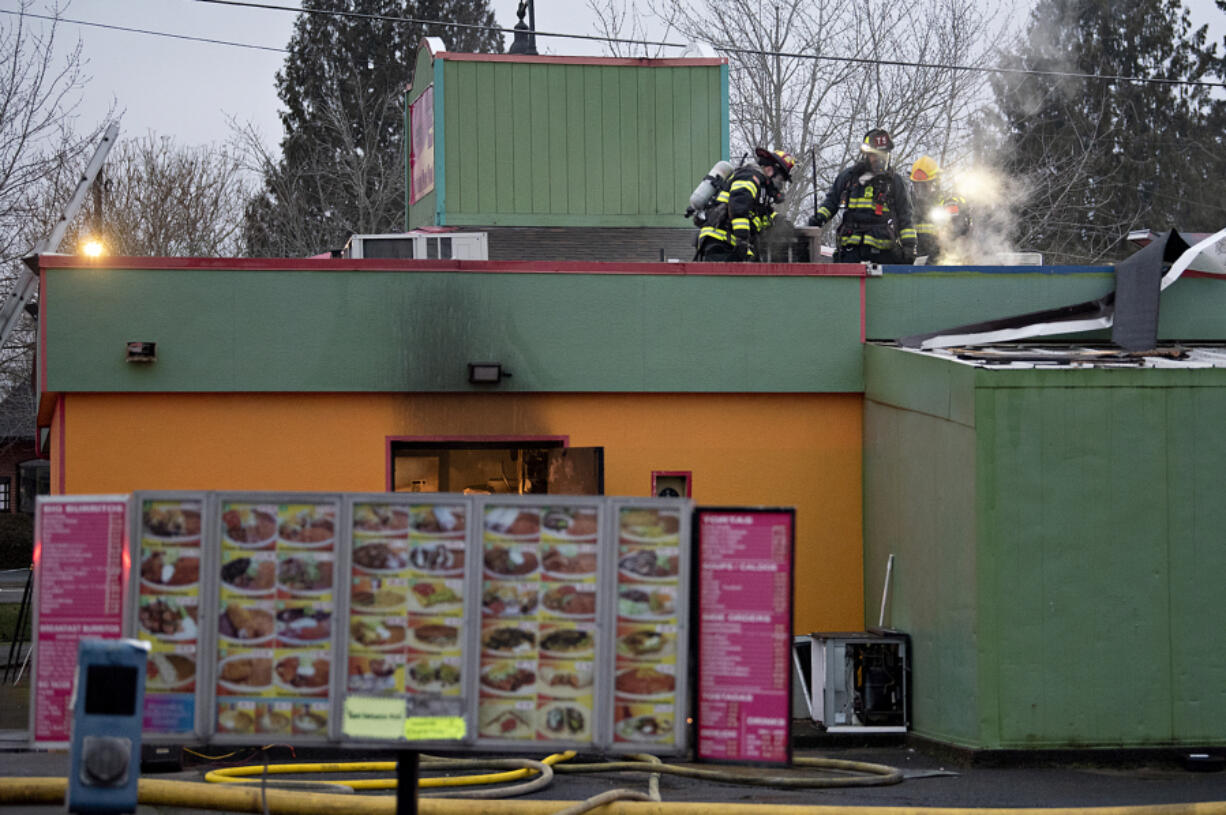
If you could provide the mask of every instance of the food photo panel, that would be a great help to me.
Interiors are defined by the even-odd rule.
[[[679,662],[679,646],[686,610],[683,606],[683,555],[687,541],[682,538],[684,519],[679,506],[623,504],[617,507],[615,522],[617,545],[613,687],[613,746],[628,749],[637,744],[648,746],[675,743],[678,735],[676,727],[678,712],[686,709],[683,691],[684,662]]]
[[[426,710],[443,717],[463,716],[464,642],[467,547],[469,505],[466,500],[443,499],[435,502],[360,496],[351,499],[351,524],[352,556],[347,579],[351,591],[347,627],[347,662],[344,686],[351,695],[405,700],[402,711]]]
[[[321,740],[326,737],[335,648],[337,599],[342,595],[337,576],[339,499],[323,496],[250,494],[243,496],[221,496],[215,506],[220,533],[220,550],[216,612],[210,623],[217,641],[215,727],[220,736],[261,738],[289,735]]]
[[[478,737],[492,740],[592,743],[595,731],[596,670],[600,513],[598,505],[489,498],[481,506],[481,649],[478,682]]]
[[[168,495],[139,494],[136,499],[136,533],[130,536],[135,548],[136,573],[133,577],[137,594],[135,636],[150,645],[147,659],[143,727],[149,734],[187,734],[196,730],[196,699],[200,630],[203,496],[175,497]]]

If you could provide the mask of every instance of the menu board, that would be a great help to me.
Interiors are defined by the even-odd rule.
[[[143,724],[145,736],[156,743],[268,744],[416,744],[526,752],[574,747],[621,753],[674,754],[686,750],[690,501],[682,499],[531,495],[383,494],[150,491],[133,495],[47,499],[39,506],[34,714],[42,744],[62,744],[68,738],[64,710],[72,685],[77,640],[84,636],[135,636],[149,645]]]
[[[216,504],[221,539],[216,619],[206,622],[216,630],[215,694],[214,724],[218,734],[264,738],[293,735],[297,742],[325,739],[328,733],[330,680],[334,648],[333,621],[338,596],[336,567],[339,502],[298,496],[290,502],[257,502],[221,499]]]
[[[138,516],[135,584],[137,598],[135,636],[149,643],[144,702],[143,729],[147,734],[189,734],[196,730],[196,692],[198,671],[201,582],[203,501],[200,497],[141,496],[137,509]]]
[[[503,503],[493,500],[482,505],[482,556],[478,719],[478,739],[590,744],[593,740],[596,699],[595,655],[598,642],[596,619],[600,516],[597,504]]]
[[[794,511],[782,509],[697,509],[699,567],[698,644],[698,704],[697,755],[699,759],[790,764],[791,680],[790,669]]]
[[[424,720],[453,720],[463,715],[462,686],[464,675],[464,622],[466,545],[469,505],[463,502],[397,503],[358,500],[352,506],[352,555],[346,687],[349,698],[384,697],[394,701],[374,710],[389,710],[393,725],[383,738],[408,739],[407,722],[417,720],[419,738],[445,737],[440,729],[421,726]],[[378,737],[381,731],[363,717],[346,715],[345,735],[355,737]],[[463,736],[463,732],[453,731],[449,737]]]
[[[49,749],[68,746],[70,736],[70,718],[68,704],[73,688],[79,640],[86,638],[120,638],[123,624],[127,503],[125,496],[39,496],[37,506],[34,563],[35,580],[33,645],[35,654],[31,687],[31,730],[34,748]]]
[[[674,742],[683,721],[685,707],[679,691],[678,646],[679,623],[688,610],[682,607],[681,582],[681,513],[679,509],[629,505],[619,507],[616,522],[618,560],[617,565],[616,641],[614,671],[614,703],[613,726],[615,743],[642,744],[646,750],[655,745]]]

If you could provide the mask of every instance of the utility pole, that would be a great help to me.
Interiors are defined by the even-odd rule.
[[[118,122],[112,122],[106,129],[100,142],[84,171],[73,194],[56,224],[48,236],[35,245],[28,257],[56,251],[70,223],[78,214],[88,192],[101,171],[106,158],[119,133]],[[19,319],[24,308],[32,299],[37,289],[38,277],[26,264],[22,264],[14,290],[0,307],[0,348],[6,344]],[[96,212],[100,222],[101,216],[100,189],[95,192],[96,198]]]
[[[93,224],[93,231],[95,239],[101,241],[103,236],[104,216],[103,210],[104,204],[104,189],[106,185],[105,168],[100,168],[96,179],[92,186],[92,190],[94,199]]]

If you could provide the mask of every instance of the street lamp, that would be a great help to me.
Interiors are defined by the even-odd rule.
[[[518,22],[514,27],[514,41],[507,52],[512,54],[537,55],[535,30],[536,31],[534,0],[520,0],[517,10]],[[524,22],[525,13],[529,14],[529,24]]]

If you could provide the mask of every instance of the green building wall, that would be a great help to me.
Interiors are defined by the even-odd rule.
[[[876,624],[887,557],[896,554],[886,623],[913,636],[913,731],[924,737],[973,748],[1226,745],[1226,635],[1216,610],[1226,567],[1226,506],[1219,494],[1226,477],[1226,369],[987,370],[860,339],[889,338],[1091,299],[1111,290],[1111,276],[1105,269],[899,273],[870,278],[817,266],[715,268],[707,264],[571,264],[322,260],[108,259],[105,264],[51,254],[40,258],[40,390],[56,393],[293,392],[467,392],[466,362],[500,360],[514,375],[498,389],[531,393],[863,393],[864,623]],[[1159,336],[1222,341],[1222,282],[1187,278],[1163,294]],[[131,340],[157,341],[158,365],[128,365],[121,349]]]
[[[138,268],[99,269],[48,255],[43,278],[46,389],[53,391],[173,391],[406,392],[478,390],[466,380],[468,361],[500,361],[512,374],[498,389],[528,392],[758,392],[859,393],[862,389],[860,354],[860,283],[858,276],[757,276],[746,266],[743,274],[686,274],[683,264],[599,264],[604,273],[560,273],[540,263],[439,263],[452,269],[430,268],[429,262],[335,261],[227,261],[232,268],[209,268],[189,259],[155,259]],[[125,364],[124,343],[135,339],[157,342],[158,366]]]
[[[408,206],[407,226],[570,226],[677,227],[694,186],[716,161],[729,158],[727,63],[721,59],[634,59],[434,53],[423,42],[407,102],[414,102],[430,83],[434,88],[435,190]]]
[[[1226,566],[1226,507],[1217,493],[1226,479],[1226,440],[1219,428],[1226,405],[1226,370],[985,370],[885,346],[865,347],[866,404],[864,477],[866,622],[876,623],[886,559],[896,554],[887,623],[914,637],[914,731],[920,735],[974,749],[1226,744],[1226,634],[1214,609]]]

